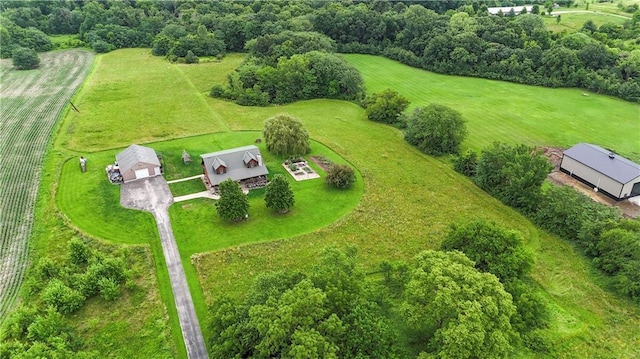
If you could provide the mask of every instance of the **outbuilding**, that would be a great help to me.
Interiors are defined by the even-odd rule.
[[[116,162],[122,177],[124,183],[130,182],[136,180],[157,176],[162,174],[161,164],[155,151],[151,148],[133,144],[118,154],[116,156]]]
[[[563,157],[561,162],[560,169],[571,176],[575,177],[592,187],[596,191],[600,191],[613,198],[619,200],[640,195],[640,165],[637,164],[611,151],[592,144],[580,143],[563,152]]]

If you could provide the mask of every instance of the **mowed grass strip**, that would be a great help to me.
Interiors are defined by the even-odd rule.
[[[83,93],[75,104],[81,113],[69,112],[61,135],[63,145],[68,149],[83,151],[94,151],[120,147],[134,143],[144,143],[196,134],[215,132],[225,129],[220,117],[208,107],[191,81],[186,78],[178,65],[170,63],[163,58],[151,55],[150,49],[125,49],[106,54],[99,55],[94,73],[86,85]]]
[[[157,230],[153,217],[150,213],[123,208],[120,204],[120,186],[110,183],[106,174],[105,167],[114,162],[116,153],[123,149],[86,155],[88,160],[86,173],[81,172],[78,157],[69,158],[62,166],[56,198],[58,207],[71,222],[83,232],[89,235],[116,243],[133,244],[150,243],[151,240],[157,240]]]
[[[441,75],[403,65],[382,57],[350,54],[342,56],[359,69],[364,79],[368,93],[379,92],[387,88],[393,88],[411,101],[410,109],[434,103],[442,104],[459,110],[467,121],[469,134],[462,148],[483,149],[495,141],[567,148],[579,142],[593,143],[613,149],[626,156],[640,160],[640,143],[637,138],[640,131],[640,105],[606,96],[601,96],[578,89],[552,89],[476,78]]]

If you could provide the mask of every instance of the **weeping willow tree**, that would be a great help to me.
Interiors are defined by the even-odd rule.
[[[277,155],[286,156],[298,156],[306,154],[310,152],[309,139],[309,135],[300,120],[288,114],[280,114],[266,120],[264,124],[263,134],[267,150]]]

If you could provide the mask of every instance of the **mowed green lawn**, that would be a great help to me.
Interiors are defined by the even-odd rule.
[[[514,84],[505,82],[465,77],[441,75],[403,65],[391,60],[375,56],[350,54],[343,56],[362,73],[368,92],[379,92],[387,88],[393,88],[411,101],[410,108],[436,103],[449,106],[461,112],[467,122],[469,134],[463,144],[463,148],[481,149],[496,141],[568,148],[579,142],[588,142],[613,149],[622,154],[640,160],[640,105],[606,96],[601,96],[578,89],[554,89]]]
[[[240,297],[257,273],[268,270],[309,268],[322,248],[329,244],[358,246],[361,265],[373,273],[382,260],[410,259],[424,248],[437,248],[450,223],[481,217],[488,218],[521,231],[537,258],[533,275],[553,309],[553,322],[548,334],[563,357],[638,357],[637,329],[640,325],[639,308],[612,295],[603,288],[605,281],[591,271],[588,262],[569,245],[537,229],[523,217],[486,194],[438,159],[423,155],[405,143],[397,129],[367,121],[363,110],[355,104],[328,100],[305,101],[290,105],[265,108],[244,107],[205,97],[208,87],[204,77],[211,73],[211,84],[224,79],[221,68],[232,69],[225,61],[192,66],[168,64],[161,59],[149,57],[145,66],[138,67],[139,80],[146,77],[146,69],[153,73],[160,68],[174,69],[181,83],[188,84],[180,97],[170,97],[175,88],[157,86],[138,101],[145,103],[156,97],[188,101],[192,97],[214,118],[211,133],[223,130],[261,130],[264,119],[280,112],[287,112],[301,118],[311,137],[334,152],[359,170],[364,188],[362,199],[355,207],[335,209],[348,213],[331,224],[310,233],[296,232],[296,220],[259,232],[251,220],[267,213],[254,211],[249,221],[227,228],[219,225],[211,202],[199,200],[172,205],[172,222],[183,258],[198,248],[218,249],[226,244],[216,238],[224,228],[258,242],[271,238],[291,237],[282,240],[242,246],[192,255],[186,270],[201,321],[208,302],[222,293]],[[411,99],[414,104],[436,102],[448,104],[462,111],[469,121],[471,136],[464,146],[479,149],[495,140],[563,146],[562,137],[569,143],[588,141],[611,146],[626,143],[612,136],[608,127],[601,127],[602,135],[591,134],[589,118],[583,108],[542,107],[545,103],[560,104],[557,93],[574,101],[583,95],[580,90],[552,90],[484,80],[436,75],[372,56],[346,55],[363,73],[369,93],[392,86]],[[62,142],[84,151],[127,146],[126,141],[137,142],[156,140],[140,122],[137,132],[121,134],[118,117],[108,112],[94,116],[108,119],[99,142],[68,130],[61,132]],[[256,137],[256,132],[227,133],[210,137],[210,144],[195,137],[151,144],[163,153],[166,163],[185,174],[197,174],[197,169],[179,169],[178,156],[189,144],[214,147],[232,143],[235,136]],[[599,114],[618,111],[628,115],[639,108],[635,105],[592,94],[584,98],[593,103],[591,112]],[[182,123],[190,124],[176,136],[181,137],[204,130],[198,114],[187,112],[180,116],[165,116],[170,129]],[[499,101],[498,88],[507,96],[518,92],[532,96],[527,106],[484,106]],[[143,54],[144,50],[125,50],[102,55],[102,59],[117,63]],[[114,73],[98,66],[93,78],[112,78],[102,86],[123,81]],[[71,175],[70,183],[82,183],[73,159],[63,170],[63,176]],[[548,114],[560,111],[562,119],[576,126],[561,125],[553,132]],[[91,81],[87,87],[84,109],[99,101],[99,93],[90,94]],[[622,119],[619,125],[627,128],[626,136],[634,130],[633,119]],[[111,152],[94,153],[101,161],[113,161]],[[85,127],[85,119],[72,113],[71,123]],[[328,194],[316,198],[318,204],[332,206]],[[139,86],[134,75],[123,73],[130,86]],[[135,227],[137,222],[124,217],[120,227]],[[92,201],[78,201],[79,206],[92,211]],[[517,116],[518,120],[504,120],[505,112]],[[164,107],[148,108],[158,117]],[[259,208],[259,200],[251,197],[253,211]],[[78,227],[82,230],[92,230],[87,221]],[[633,152],[634,146],[629,139],[625,146]],[[208,235],[206,244],[194,242]],[[525,117],[543,118],[538,121],[525,121]],[[571,129],[558,139],[558,131]],[[171,99],[163,106],[171,108]],[[199,149],[190,154],[195,159]],[[99,163],[90,156],[90,163]]]

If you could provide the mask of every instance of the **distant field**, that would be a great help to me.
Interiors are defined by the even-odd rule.
[[[117,198],[114,187],[96,185],[104,175],[100,167],[113,160],[113,154],[133,141],[139,143],[210,132],[224,133],[154,143],[174,170],[184,175],[199,173],[198,166],[182,169],[173,155],[188,147],[194,159],[202,149],[231,144],[234,137],[255,138],[256,132],[232,133],[228,131],[260,131],[265,118],[284,111],[301,118],[312,138],[358,169],[362,176],[363,194],[360,202],[337,221],[310,233],[296,232],[295,223],[284,223],[287,239],[221,249],[231,234],[246,238],[268,239],[273,229],[266,226],[264,234],[254,226],[227,228],[218,224],[211,202],[200,199],[171,206],[172,221],[183,260],[190,259],[185,268],[201,321],[210,300],[223,293],[239,297],[259,272],[283,269],[308,269],[323,247],[354,245],[359,249],[359,263],[369,272],[375,272],[382,260],[410,259],[422,249],[437,248],[450,223],[478,217],[488,218],[522,232],[528,247],[537,254],[533,276],[553,311],[551,327],[545,332],[562,358],[603,357],[639,357],[636,328],[640,327],[640,309],[605,290],[606,281],[592,272],[587,260],[566,243],[539,230],[527,220],[482,191],[439,159],[425,156],[404,142],[398,129],[368,121],[359,105],[340,101],[315,100],[265,108],[245,107],[206,97],[210,85],[221,82],[242,56],[234,56],[222,62],[196,65],[173,65],[148,55],[148,49],[134,49],[100,55],[101,62],[78,102],[90,113],[87,117],[69,114],[56,148],[62,152],[64,146],[82,151],[114,150],[87,154],[97,174],[79,175],[74,158],[63,169],[60,187],[99,188],[105,195],[91,193],[83,212],[73,208],[81,199],[70,189],[60,189],[59,204],[81,231],[96,233],[102,230],[88,219],[118,204],[104,204]],[[362,71],[369,93],[392,87],[411,99],[413,106],[437,102],[457,108],[468,120],[471,134],[464,147],[479,149],[494,141],[565,146],[582,140],[616,148],[622,153],[640,153],[639,144],[629,135],[637,132],[637,105],[573,89],[546,89],[478,79],[436,75],[374,56],[344,55]],[[144,234],[148,224],[138,216],[115,215],[112,219],[121,226],[153,242],[156,232]],[[127,117],[136,131],[123,131],[123,120],[115,109],[125,108],[139,102],[146,119],[138,119],[134,112]],[[162,277],[163,263],[156,263],[162,293],[169,281]],[[323,205],[334,199],[325,194],[315,199]],[[120,240],[128,234],[123,229],[114,241]],[[77,129],[97,130],[85,136]],[[191,107],[182,111],[172,111],[187,104]],[[518,357],[536,357],[524,351]],[[100,103],[102,99],[109,99],[109,107]],[[131,71],[122,67],[131,61]],[[607,126],[615,118],[617,126]],[[165,100],[153,106],[156,98]],[[84,214],[88,208],[97,214]],[[161,125],[151,119],[162,118]],[[203,249],[216,251],[195,253]],[[139,84],[148,80],[151,85]]]
[[[34,208],[45,152],[50,141],[53,129],[71,97],[83,82],[92,65],[93,56],[89,51],[70,51],[41,54],[41,65],[38,69],[26,71],[14,70],[10,60],[0,61],[0,139],[0,324],[16,298],[28,261],[28,242],[33,225]]]
[[[568,32],[575,32],[580,30],[584,24],[589,20],[593,21],[598,27],[606,23],[609,23],[617,25],[621,25],[629,19],[607,13],[599,12],[600,13],[592,12],[575,12],[571,13],[566,13],[558,14],[562,17],[558,24],[556,16],[545,16],[544,21],[548,29],[554,32],[560,32],[565,30]],[[573,11],[573,8],[566,11]]]
[[[441,75],[403,65],[381,57],[354,54],[343,56],[358,68],[364,77],[368,93],[378,92],[391,87],[412,101],[410,108],[436,103],[447,105],[461,112],[467,121],[469,135],[463,144],[464,148],[482,149],[495,141],[567,148],[579,142],[588,142],[614,149],[622,154],[640,161],[640,143],[637,138],[640,131],[640,105],[610,97],[598,95],[577,89],[553,89],[475,78]]]
[[[625,8],[633,4],[640,4],[640,0],[611,0],[607,1],[597,0],[578,0],[574,3],[578,6],[570,8],[572,10],[584,10],[586,7],[586,3],[589,3],[589,11],[595,11],[602,12],[624,16],[631,18],[632,14],[624,11],[619,8],[619,5],[621,5]],[[569,10],[565,8],[560,8],[563,10]]]

